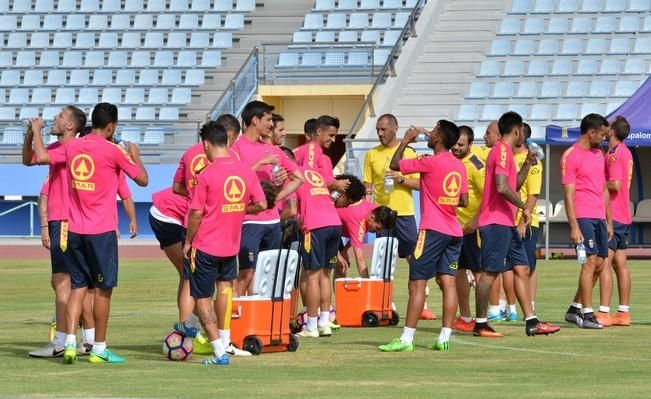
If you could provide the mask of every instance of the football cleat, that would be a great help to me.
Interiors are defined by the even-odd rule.
[[[73,364],[75,363],[77,359],[76,348],[76,344],[67,344],[64,350],[63,357],[63,364]]]
[[[594,316],[586,318],[585,316],[583,319],[582,328],[587,329],[603,329],[603,326],[598,322]]]
[[[583,319],[581,315],[576,313],[571,312],[567,312],[565,315],[565,320],[569,323],[573,324],[580,328],[584,327],[583,326]]]
[[[435,314],[429,309],[424,308],[421,312],[419,319],[422,320],[436,320],[437,318]]]
[[[192,338],[196,337],[199,332],[198,328],[188,326],[183,322],[178,322],[174,324],[173,329],[179,333],[185,336]]]
[[[546,335],[553,334],[559,331],[561,327],[539,321],[537,324],[531,327],[525,327],[525,331],[527,336],[542,335]]]
[[[303,329],[299,332],[295,334],[298,337],[316,338],[320,337],[318,329],[310,330],[307,329],[307,326],[303,326]]]
[[[320,337],[330,337],[332,334],[332,330],[330,326],[328,325],[329,326],[322,327],[318,327],[318,333]]]
[[[89,363],[97,364],[104,363],[124,363],[126,360],[107,349],[106,348],[103,352],[99,353],[92,351],[89,356]]]
[[[630,326],[631,324],[630,312],[622,312],[618,311],[612,319],[612,325],[615,326]]]
[[[236,347],[231,343],[228,347],[225,348],[225,352],[230,356],[247,357],[249,357],[253,355],[249,352],[244,350],[242,350]]]
[[[56,348],[53,343],[49,343],[44,346],[36,350],[30,352],[27,354],[31,357],[40,358],[51,358],[62,357],[64,353],[64,348]]]
[[[218,358],[218,357],[214,356],[208,359],[202,361],[201,364],[208,365],[214,365],[225,366],[230,364],[230,360],[228,354],[224,353],[226,354],[224,354]]]
[[[83,342],[81,345],[77,346],[77,350],[76,348],[77,354],[78,356],[82,356],[89,355],[92,350],[93,345],[88,343]]]
[[[439,351],[449,351],[449,341],[441,342],[436,341],[426,347],[429,349]]]
[[[414,343],[408,344],[401,341],[399,337],[387,344],[378,346],[378,350],[385,352],[414,352]]]
[[[461,317],[457,317],[454,322],[453,327],[454,330],[456,331],[469,333],[473,331],[475,323],[474,320],[469,322],[465,322]]]
[[[476,324],[473,330],[473,336],[491,338],[498,338],[503,337],[503,334],[496,332],[492,327],[487,324],[478,328]]]
[[[613,323],[612,319],[609,313],[600,311],[595,314],[596,321],[604,327],[610,327]]]

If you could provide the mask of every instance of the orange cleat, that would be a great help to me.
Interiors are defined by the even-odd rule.
[[[474,320],[473,320],[469,322],[465,322],[461,317],[457,317],[454,322],[453,327],[452,327],[455,331],[468,333],[473,332],[474,327],[475,323]]]
[[[477,326],[474,327],[473,331],[473,335],[478,337],[495,338],[499,338],[505,336],[502,334],[497,332],[491,327],[487,324],[483,327],[477,328]]]
[[[615,316],[611,318],[612,324],[614,326],[630,326],[631,324],[630,312],[620,312],[618,311],[615,315]]]
[[[420,318],[418,319],[423,320],[435,320],[437,319],[436,315],[429,309],[425,308],[421,311]]]
[[[602,312],[600,311],[595,314],[595,317],[599,324],[600,324],[604,327],[609,327],[613,324],[611,316],[606,312]]]

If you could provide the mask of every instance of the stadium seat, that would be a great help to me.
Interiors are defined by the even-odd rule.
[[[312,32],[304,31],[293,32],[292,41],[294,43],[311,43],[312,41]],[[320,33],[326,33],[324,32],[317,32]],[[334,37],[334,31],[333,33],[332,31],[333,35]]]
[[[626,0],[606,0],[606,4],[604,8],[605,13],[606,12],[622,12],[626,10]]]
[[[369,54],[366,52],[358,52],[352,51],[348,54],[348,58],[347,65],[356,66],[364,66],[369,65]]]
[[[326,52],[325,54],[324,65],[327,66],[337,66],[344,65],[345,63],[345,53],[341,52]]]
[[[469,91],[467,98],[477,98],[482,99],[488,97],[489,93],[489,86],[488,82],[480,81],[476,82],[472,82]]]
[[[159,111],[159,115],[158,118],[159,120],[176,121],[179,119],[179,109],[175,107],[161,107]],[[145,133],[145,142],[147,139],[147,130]]]
[[[395,18],[393,26],[396,28],[400,28],[401,29],[409,22],[410,14],[409,12],[399,12],[395,14]]]
[[[364,9],[376,9],[380,7],[380,1],[378,0],[361,0],[361,3],[359,8]]]
[[[182,78],[181,71],[177,69],[167,69],[163,71],[161,83],[164,85],[177,86],[182,84]]]
[[[117,32],[102,32],[99,37],[98,47],[101,48],[113,49],[118,47],[118,36]]]
[[[33,51],[18,51],[16,57],[16,66],[25,67],[31,67],[36,64],[35,57],[35,52]]]
[[[319,31],[318,33],[317,31],[315,38],[315,42],[319,43],[328,42],[334,42],[335,40],[335,32],[331,31]],[[355,33],[356,35],[356,32],[352,32],[350,33]],[[311,37],[311,32],[310,35]],[[356,37],[355,40],[356,42]]]
[[[479,76],[496,76],[500,74],[501,66],[501,62],[497,61],[490,60],[482,61],[480,68]]]
[[[197,55],[196,51],[192,50],[182,50],[184,51],[179,51],[177,59],[177,66],[191,67],[195,66],[197,62]]]
[[[145,93],[144,88],[136,87],[131,87],[126,89],[125,94],[124,103],[129,104],[142,104],[146,101],[144,99]]]
[[[163,38],[164,40],[163,32],[148,32],[145,34],[144,47],[147,48],[162,48],[163,46]]]
[[[185,84],[195,86],[199,86],[204,84],[205,76],[204,72],[205,71],[196,69],[194,70],[190,70],[186,71]]]
[[[393,47],[399,39],[401,39],[402,35],[402,31],[396,30],[389,30],[384,32],[383,40],[382,41],[383,45]]]
[[[280,67],[291,67],[298,66],[299,60],[299,54],[293,52],[289,53],[285,52],[281,52],[278,57],[278,61],[277,66]]]
[[[321,65],[322,59],[322,54],[317,52],[307,52],[302,54],[301,61],[301,65],[304,66],[317,66]]]
[[[25,104],[29,102],[29,89],[23,88],[13,88],[10,92],[8,104]]]
[[[373,50],[373,64],[377,66],[384,66],[387,62],[390,54],[390,50],[380,49],[375,49],[377,50]]]
[[[537,55],[556,55],[558,52],[558,39],[540,39]]]
[[[383,13],[377,12],[373,14],[371,28],[390,28],[392,25],[391,17],[391,13]],[[400,22],[396,21],[396,26],[399,26]]]
[[[60,70],[49,70],[48,73],[47,81],[47,85],[52,86],[58,86],[65,85],[67,80],[66,71],[67,70],[63,70],[59,69]]]
[[[369,19],[368,14],[364,13],[351,13],[350,16],[348,26],[349,29],[364,29],[368,27],[368,23]]]
[[[486,104],[483,108],[481,115],[480,120],[484,121],[488,121],[498,119],[500,115],[502,115],[505,111],[505,107],[500,104]]]
[[[119,12],[121,9],[121,0],[104,0],[102,4],[102,11],[105,12]]]
[[[95,34],[88,32],[81,32],[76,34],[75,43],[75,48],[84,49],[91,49],[95,47]]]
[[[129,14],[116,14],[111,17],[111,21],[110,28],[112,30],[117,30],[122,31],[130,29],[130,18]]]
[[[531,6],[530,1],[531,0],[514,0],[512,3],[511,13],[514,14],[525,14],[529,12]]]
[[[96,104],[98,101],[98,88],[92,88],[86,87],[79,90],[78,103],[83,104]]]
[[[151,70],[147,69],[149,70],[141,70],[139,75],[138,84],[140,85],[144,85],[148,86],[157,85],[158,83],[158,77],[159,75],[158,70]]]
[[[60,30],[63,26],[63,16],[59,14],[50,14],[44,16],[43,25],[43,30]]]
[[[616,30],[617,22],[615,16],[601,16],[596,19],[594,30],[593,28],[592,33],[611,33]]]
[[[194,14],[183,14],[180,16],[179,25],[178,29],[189,30],[193,30],[198,28],[199,26],[199,22],[198,15]]]
[[[59,0],[57,6],[57,11],[60,12],[74,12],[76,9],[76,0]]]
[[[53,120],[53,118],[61,112],[61,108],[59,107],[45,107],[42,114],[42,118],[47,121],[49,120]]]
[[[40,109],[37,107],[30,107],[24,106],[20,108],[19,113],[19,119],[22,120],[35,117],[39,117],[40,115]]]
[[[22,32],[13,32],[8,35],[7,44],[7,48],[16,48],[21,49],[27,47],[27,34]]]
[[[544,60],[533,60],[529,62],[527,73],[528,76],[545,76],[548,72],[548,61]]]
[[[93,71],[93,77],[92,84],[98,86],[102,86],[109,85],[113,83],[112,72],[111,70],[101,69]],[[53,70],[50,74],[54,72]]]
[[[611,90],[611,81],[597,80],[591,83],[589,94],[589,97],[593,97],[606,98],[610,96]]]
[[[513,97],[513,82],[502,81],[500,82],[496,82],[493,91],[492,98],[509,98]]]
[[[602,11],[604,7],[604,1],[602,0],[583,0],[583,5],[581,9],[582,12],[594,13]]]
[[[510,40],[503,39],[494,40],[491,44],[491,47],[489,51],[489,55],[498,56],[502,56],[510,54]]]
[[[88,13],[96,12],[100,10],[99,4],[99,0],[81,0],[80,11]]]
[[[551,73],[549,74],[554,75],[571,75],[573,71],[572,62],[571,60],[562,59],[558,59],[553,61]]]
[[[110,51],[108,57],[107,66],[114,68],[124,67],[128,65],[128,59],[126,51]]]
[[[8,87],[17,86],[20,84],[20,70],[3,70],[0,79],[0,86],[4,86]],[[0,97],[2,104],[4,101],[4,96]]]
[[[565,55],[577,55],[582,53],[583,42],[582,39],[564,39],[560,54]]]
[[[621,64],[620,60],[614,59],[604,59],[601,63],[600,69],[598,73],[601,75],[618,75],[621,71]]]
[[[85,59],[84,66],[89,67],[100,67],[104,66],[104,59],[105,59],[103,51],[87,51],[85,54]]]
[[[171,103],[174,104],[189,104],[191,101],[191,90],[188,88],[174,88],[172,91]]]
[[[13,66],[13,53],[10,51],[0,51],[0,67],[8,67]]]
[[[0,120],[3,121],[7,121],[11,120],[11,121],[15,120],[15,117],[16,113],[15,109],[16,108],[3,106],[4,107],[0,107]]]
[[[641,82],[635,81],[628,81],[620,80],[616,82],[616,83],[613,95],[617,97],[628,97],[632,96],[639,87]]]
[[[651,37],[637,37],[639,38],[635,39],[635,43],[633,51],[634,54],[651,54]]]
[[[234,2],[226,0],[228,1],[215,1],[214,8],[215,11],[227,11],[229,12],[233,10],[233,3]]]
[[[346,15],[344,14],[329,14],[327,17],[327,23],[326,27],[329,29],[344,29],[346,26]],[[310,28],[314,30],[314,27]]]
[[[533,104],[531,110],[529,118],[532,120],[550,120],[552,113],[552,104]],[[493,119],[497,118],[500,115],[496,115]]]
[[[545,222],[547,217],[551,217],[553,213],[553,204],[545,199],[537,199],[536,204],[536,213],[538,214],[540,222]]]
[[[135,16],[134,21],[134,26],[138,27],[138,29],[148,30],[152,28],[153,26],[153,15],[149,14],[139,14]]]
[[[498,34],[503,35],[514,35],[520,33],[520,18],[516,17],[508,17],[503,19],[498,30]]]
[[[138,32],[126,32],[122,34],[121,47],[126,48],[131,48],[135,49],[141,47],[141,40],[140,33]]]
[[[523,81],[519,83],[517,92],[515,97],[520,98],[533,98],[537,96],[537,83],[534,81]]]
[[[571,33],[588,33],[592,31],[592,17],[576,17],[572,19]]]
[[[509,60],[511,61],[506,61],[503,74],[505,76],[519,76],[524,74],[524,62],[519,60]]]
[[[641,27],[640,26],[640,18],[636,15],[634,16],[624,16],[620,18],[620,22],[617,29],[617,32],[624,33],[635,33],[639,31]]]
[[[329,11],[335,9],[335,1],[333,0],[316,0],[316,3],[314,8],[315,10],[324,11]]]
[[[106,29],[108,26],[108,19],[107,15],[101,14],[94,14],[90,16],[88,24],[88,29],[91,30],[101,30],[99,31]]]
[[[581,107],[581,113],[580,115],[584,116],[590,114],[590,113],[594,113],[602,115],[604,114],[605,108],[604,104],[596,103],[584,103]]]
[[[118,119],[121,121],[127,120],[131,120],[132,118],[132,107],[118,106]]]
[[[366,30],[362,32],[361,39],[362,42],[371,42],[377,45],[380,41],[380,32],[376,30]]]
[[[165,5],[166,1],[164,0],[147,0],[147,10],[150,11],[162,12],[165,11]]]
[[[549,221],[553,223],[563,223],[567,222],[567,218],[565,210],[564,200],[562,200],[558,202],[554,208],[553,214],[549,217]]]
[[[244,26],[244,15],[240,14],[227,14],[225,18],[224,29],[229,29],[233,30],[242,29]]]
[[[71,88],[67,88],[57,88],[56,93],[54,104],[74,104],[76,100],[75,97],[75,89]]]
[[[75,69],[70,71],[70,80],[69,84],[75,86],[84,86],[89,84],[90,78],[90,74],[88,69]]]
[[[593,75],[598,73],[599,67],[597,60],[583,59],[578,62],[576,75]]]
[[[458,120],[463,121],[472,121],[476,120],[479,112],[479,106],[475,104],[463,104],[459,107],[458,116]]]
[[[651,1],[649,0],[630,0],[629,6],[627,10],[630,12],[648,12],[651,7]]]
[[[532,34],[536,35],[544,33],[545,28],[545,22],[543,18],[533,17],[525,19],[524,27],[521,33],[524,34]],[[518,32],[514,32],[517,34]]]
[[[644,223],[651,222],[651,199],[645,199],[639,202],[638,202],[635,214],[633,218],[633,222],[638,223]]]
[[[651,16],[646,16],[644,19],[643,25],[641,31],[644,32],[651,32]]]
[[[556,114],[555,119],[560,120],[576,120],[577,118],[578,105],[575,103],[562,103],[564,104],[559,104],[557,110]]]
[[[402,8],[402,0],[384,0],[382,6],[383,9],[397,9]]]
[[[133,66],[142,67],[146,67],[150,65],[151,61],[151,55],[149,51],[134,51],[131,56],[130,65]]]
[[[54,1],[52,0],[36,0],[35,7],[35,11],[41,13],[51,12],[55,10],[54,7]]]
[[[127,86],[135,84],[136,80],[135,76],[136,72],[135,69],[122,69],[117,71],[115,79],[115,84],[122,86]]]
[[[176,25],[176,16],[173,14],[169,14],[165,13],[163,14],[159,14],[156,19],[156,29],[163,30],[171,30],[175,29]]]
[[[44,70],[28,70],[24,72],[23,85],[28,86],[40,86],[43,84],[44,74]]]
[[[144,134],[144,138],[142,142],[144,144],[155,145],[164,143],[164,130],[160,128],[147,128]],[[161,114],[163,114],[163,110],[161,108]],[[177,120],[177,118],[173,120]]]
[[[170,0],[169,6],[169,10],[172,11],[184,11],[189,10],[188,1],[189,0]]]
[[[547,33],[554,34],[563,34],[567,32],[569,23],[568,22],[568,18],[564,17],[553,17],[549,19]]]
[[[59,52],[54,50],[43,50],[40,54],[40,58],[39,65],[42,66],[52,67],[60,65],[59,64]]]
[[[546,81],[542,83],[539,98],[561,98],[561,81]]]
[[[50,43],[49,34],[45,32],[34,32],[30,35],[29,46],[29,47],[34,48],[48,48]]]
[[[174,65],[174,51],[156,51],[154,57],[154,61],[153,65],[157,67],[168,67]]]
[[[615,54],[628,54],[630,50],[630,40],[627,38],[615,38],[611,40],[610,51],[610,53]]]
[[[305,15],[303,28],[313,30],[319,29],[323,27],[323,14],[311,13]],[[338,28],[343,28],[345,25],[345,15],[343,25]],[[329,14],[332,16],[337,14]]]
[[[589,38],[586,44],[586,48],[584,54],[591,55],[595,55],[606,54],[608,47],[608,43],[607,39],[597,38]]]
[[[588,93],[588,82],[582,81],[577,81],[573,80],[569,81],[566,92],[566,97],[575,98],[586,97]]]
[[[255,0],[237,0],[236,9],[238,11],[254,11],[255,9]]]
[[[210,33],[206,32],[192,32],[191,35],[190,42],[188,48],[206,48],[210,47]],[[176,47],[182,47],[180,46],[173,46]]]
[[[547,14],[552,13],[554,8],[554,1],[552,0],[535,0],[535,2],[534,7],[532,12],[534,13],[538,13]]]
[[[34,104],[51,104],[52,100],[52,92],[50,88],[35,88],[32,90],[31,103]],[[71,102],[72,103],[75,101]]]
[[[337,8],[340,9],[351,9],[349,10],[357,9],[357,0],[339,0]]]
[[[625,61],[622,73],[625,74],[632,74],[634,75],[647,73],[647,63],[645,60],[639,59],[630,58]]]
[[[40,16],[38,15],[32,15],[28,14],[22,16],[20,30],[29,31],[36,31],[40,29]]]
[[[168,88],[151,88],[148,93],[148,99],[147,104],[164,104],[168,102]],[[180,76],[179,78],[179,84],[180,82]]]
[[[357,42],[358,40],[358,33],[355,31],[341,31],[343,32],[339,32],[338,41],[341,42]]]

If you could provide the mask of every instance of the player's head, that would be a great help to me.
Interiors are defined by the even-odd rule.
[[[291,161],[295,163],[296,161],[295,156],[293,152],[290,148],[283,146],[279,146],[279,147],[283,152]]]
[[[459,139],[459,129],[455,123],[444,119],[438,121],[429,137],[428,143],[428,147],[434,150],[439,142],[447,150],[452,149]]]
[[[522,131],[523,135],[523,140],[519,147],[522,148],[525,144],[526,141],[531,138],[532,132],[530,125],[527,123],[523,122],[523,127]]]
[[[228,147],[230,147],[238,137],[240,133],[241,129],[240,124],[238,120],[234,115],[230,114],[222,114],[217,118],[216,122],[222,125],[226,129],[228,136]]]
[[[67,135],[73,136],[83,131],[86,125],[87,120],[85,112],[74,106],[70,105],[63,108],[60,113],[53,118],[53,124],[51,130],[51,134],[56,136]]]
[[[200,131],[200,135],[206,155],[211,162],[214,160],[214,148],[227,148],[228,136],[225,128],[220,124],[215,121],[210,121],[203,125]]]
[[[524,135],[523,131],[524,127],[522,117],[517,113],[513,111],[508,111],[501,116],[498,122],[499,131],[502,137],[506,136],[510,136],[514,138],[513,145],[519,147],[523,144],[524,140]]]
[[[397,217],[397,212],[386,206],[379,206],[373,210],[369,216],[366,223],[367,231],[370,232],[376,232],[384,230],[392,230],[395,224]]]
[[[580,127],[581,135],[587,138],[590,148],[599,148],[602,141],[606,140],[606,135],[608,131],[609,124],[605,117],[595,113],[586,115],[582,120]]]
[[[304,124],[304,134],[306,138],[307,141],[312,141],[316,133],[317,128],[316,125],[316,120],[315,118],[311,118],[307,120],[306,120]]]
[[[610,124],[609,134],[609,138],[614,136],[619,141],[623,141],[629,137],[630,131],[630,125],[624,116],[617,116]]]
[[[262,179],[260,183],[267,203],[267,209],[271,209],[275,206],[276,202],[276,197],[278,193],[278,188],[270,181]]]
[[[94,108],[91,117],[93,131],[94,130],[98,132],[108,139],[111,139],[117,127],[118,117],[118,111],[116,106],[112,104],[103,102],[105,103],[98,103]]]
[[[279,114],[272,113],[272,120],[273,128],[271,138],[271,144],[278,146],[283,145],[286,134],[285,127],[285,120],[283,116]]]
[[[272,113],[274,109],[274,106],[265,103],[261,101],[251,101],[246,105],[242,111],[242,120],[246,130],[252,129],[261,136],[268,137],[271,135],[272,125]]]
[[[344,174],[335,176],[335,180],[348,180],[350,184],[343,194],[335,201],[335,207],[346,207],[350,205],[358,202],[364,198],[366,189],[364,185],[359,178],[353,175]]]
[[[485,142],[486,147],[491,148],[501,139],[501,135],[498,126],[498,121],[494,120],[488,124],[485,133],[483,137]]]
[[[474,140],[474,132],[472,128],[466,125],[459,126],[459,137],[456,143],[452,148],[452,152],[456,158],[461,159],[465,158],[470,152],[471,147]]]
[[[322,115],[315,120],[316,127],[315,140],[321,147],[326,149],[330,147],[335,140],[340,125],[339,118],[327,115]]]
[[[387,146],[394,141],[398,130],[398,122],[395,116],[387,113],[382,115],[377,119],[376,126],[376,132],[380,142],[383,146]]]

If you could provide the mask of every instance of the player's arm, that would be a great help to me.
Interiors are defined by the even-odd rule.
[[[38,210],[39,218],[41,229],[42,246],[49,250],[50,248],[49,226],[48,221],[47,205],[48,197],[45,193],[40,193],[38,200]]]
[[[364,278],[368,278],[368,269],[364,255],[363,248],[359,247],[353,247],[353,252],[360,277]]]
[[[300,186],[304,182],[304,178],[298,169],[289,174],[288,176],[290,180],[283,188],[276,197],[276,202],[282,201],[284,199],[289,195],[295,192]]]
[[[373,192],[373,172],[372,167],[371,152],[367,152],[364,159],[363,172],[363,182],[365,186],[365,192],[366,198],[370,200]]]
[[[34,118],[30,120],[31,124],[31,128],[33,135],[33,150],[36,156],[36,163],[42,165],[46,164],[50,164],[50,158],[46,147],[43,141],[42,134],[42,130],[44,123],[41,118]]]
[[[406,131],[404,136],[392,158],[390,164],[390,169],[394,171],[400,171],[400,161],[403,159],[404,153],[409,144],[414,143],[419,131],[412,127]]]
[[[609,180],[607,183],[607,189],[611,192],[618,192],[621,188],[621,181],[619,180]]]
[[[148,175],[147,171],[142,162],[139,149],[136,145],[132,143],[128,148],[128,153],[133,161],[140,169],[140,173],[132,179],[141,187],[146,187],[148,184]]]
[[[518,193],[514,191],[509,187],[508,182],[508,176],[501,174],[496,174],[495,177],[496,191],[501,195],[509,202],[524,211],[522,217],[525,222],[529,223],[531,216],[530,212],[526,209],[526,205],[521,199]]]
[[[570,238],[573,243],[577,244],[583,241],[583,237],[579,227],[578,222],[576,216],[576,211],[574,202],[575,190],[575,184],[564,184],[564,191],[565,209],[568,222],[570,229]]]
[[[129,228],[130,238],[132,239],[136,237],[138,233],[138,228],[137,223],[135,203],[131,197],[122,200],[122,204],[125,212],[129,219]]]
[[[176,194],[186,197],[188,197],[189,194],[184,183],[183,183],[175,181],[173,183],[173,192]]]
[[[526,181],[530,170],[532,165],[537,161],[534,153],[528,151],[527,158],[518,172],[517,177],[517,191],[521,191],[520,190]]]
[[[33,161],[34,157],[34,152],[32,147],[33,143],[33,133],[31,128],[28,128],[25,134],[22,149],[22,163],[26,166],[30,166],[34,165]]]
[[[611,208],[610,193],[606,184],[604,187],[604,198],[606,214],[607,229],[608,237],[608,241],[613,237],[614,231],[612,217]]]
[[[295,198],[290,198],[285,201],[283,208],[280,215],[281,223],[283,223],[287,220],[292,219],[297,213],[297,202]]]
[[[186,240],[184,244],[183,251],[184,257],[188,258],[192,245],[193,240],[197,232],[203,218],[203,210],[197,209],[191,209],[189,213],[188,220],[188,225],[186,237]]]
[[[269,154],[252,165],[252,170],[256,171],[261,167],[268,164],[272,164],[277,162],[280,160],[279,159],[278,155],[274,154]]]
[[[463,208],[467,207],[469,202],[468,193],[461,193],[459,199],[458,205],[456,206]]]

